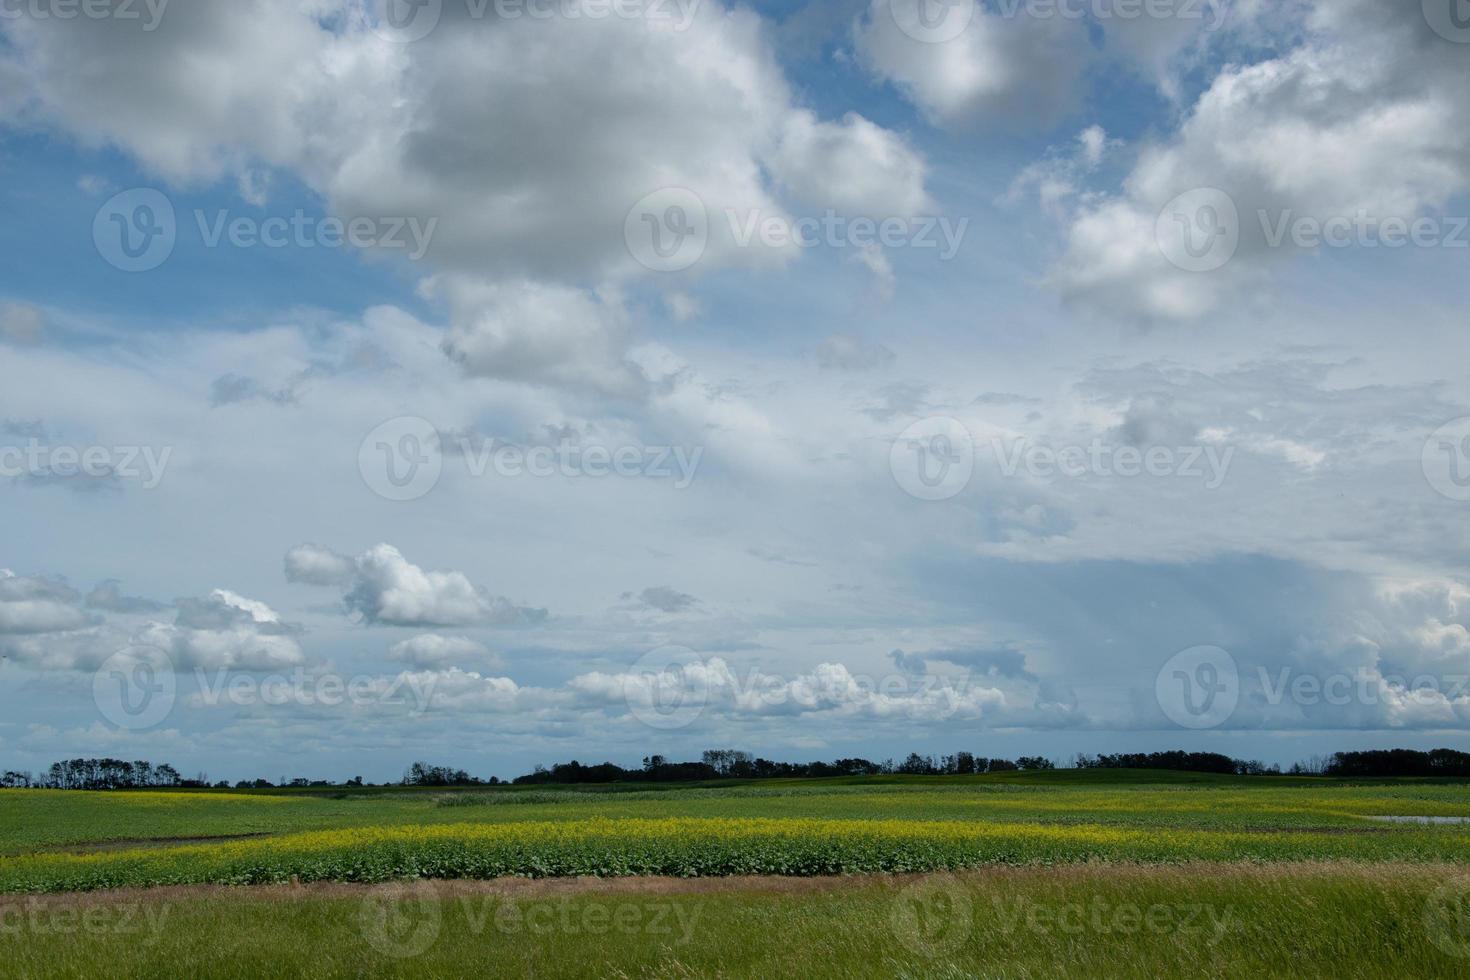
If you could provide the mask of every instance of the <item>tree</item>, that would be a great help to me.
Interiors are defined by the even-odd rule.
[[[931,775],[936,773],[936,767],[932,759],[912,752],[898,768],[898,773],[917,775]]]

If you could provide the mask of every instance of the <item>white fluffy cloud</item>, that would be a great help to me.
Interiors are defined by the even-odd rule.
[[[810,208],[832,208],[843,214],[877,217],[909,217],[921,214],[934,207],[925,192],[926,163],[900,136],[850,112],[840,123],[822,121],[809,111],[794,111],[786,118],[782,135],[768,163],[776,179],[798,203]]]
[[[178,599],[173,622],[109,618],[83,610],[81,594],[62,583],[0,572],[0,652],[30,667],[55,670],[94,670],[113,654],[133,646],[151,646],[167,653],[176,669],[220,669],[265,670],[300,665],[306,660],[297,639],[300,629],[286,622],[266,604],[220,588],[203,598]],[[123,617],[157,612],[158,604],[133,600],[90,604]],[[117,598],[115,583],[103,583],[104,597]]]
[[[218,588],[205,598],[179,600],[174,624],[152,623],[137,632],[137,641],[163,649],[170,655],[177,669],[196,668],[210,670],[232,669],[251,671],[272,670],[304,664],[306,659],[297,640],[299,629],[282,621],[280,616],[267,604]]]
[[[911,684],[898,677],[884,677],[881,683],[854,675],[844,663],[821,663],[810,671],[788,678],[752,670],[739,674],[724,658],[690,659],[677,669],[620,673],[592,672],[574,677],[569,688],[586,698],[624,706],[627,711],[657,714],[670,706],[681,706],[694,717],[707,712],[717,716],[758,717],[821,715],[836,719],[907,720],[933,723],[949,719],[974,720],[1005,707],[1005,695],[996,688],[971,684],[968,679],[922,678]]]
[[[0,635],[15,635],[53,633],[80,629],[92,624],[93,620],[79,607],[80,594],[64,583],[38,578],[18,576],[6,569],[0,569]]]
[[[507,599],[493,595],[458,571],[427,571],[409,562],[396,547],[381,543],[353,559],[318,546],[305,545],[292,549],[285,560],[289,579],[309,584],[351,586],[343,600],[346,608],[374,625],[424,627],[517,624],[545,619],[546,610],[517,606]]]
[[[1202,94],[1173,139],[1145,148],[1119,194],[1086,202],[1074,215],[1051,280],[1067,295],[1090,306],[1130,316],[1179,320],[1208,314],[1273,267],[1271,260],[1295,253],[1291,239],[1274,246],[1267,228],[1279,228],[1284,217],[1379,222],[1393,217],[1408,222],[1444,208],[1451,198],[1470,189],[1470,115],[1461,96],[1470,82],[1470,64],[1462,47],[1432,32],[1417,4],[1387,4],[1364,0],[1313,6],[1301,45],[1274,59],[1226,67]],[[1239,246],[1228,264],[1204,273],[1171,265],[1156,235],[1156,222],[1171,200],[1202,187],[1227,194],[1238,215]]]
[[[211,181],[232,174],[259,186],[267,167],[292,171],[320,194],[336,215],[436,220],[428,266],[456,276],[444,290],[456,326],[448,349],[473,374],[637,396],[644,382],[625,361],[626,322],[616,302],[596,300],[581,290],[647,273],[628,252],[623,225],[634,205],[651,193],[676,186],[696,193],[711,215],[785,216],[781,190],[800,205],[904,216],[927,207],[924,163],[902,138],[854,114],[829,122],[798,105],[777,63],[761,18],[751,11],[702,2],[686,31],[631,18],[471,18],[463,5],[447,4],[438,30],[413,44],[392,44],[373,31],[364,5],[320,0],[241,0],[228,4],[178,4],[154,33],[123,21],[5,21],[14,48],[0,62],[25,80],[18,123],[61,128],[92,144],[118,145],[171,182]],[[700,268],[788,261],[791,250],[739,246],[725,220],[710,221],[710,241]]]
[[[627,399],[642,398],[650,384],[642,369],[627,358],[627,315],[616,297],[603,297],[575,288],[528,281],[497,284],[465,276],[445,276],[437,280],[434,288],[448,299],[453,326],[444,345],[445,353],[472,376],[546,384]]]
[[[286,577],[289,582],[322,586],[351,585],[356,575],[356,564],[350,557],[338,554],[330,549],[315,544],[305,544],[290,549],[285,558]]]
[[[873,0],[866,16],[855,29],[859,56],[874,74],[892,82],[934,123],[949,127],[967,127],[999,119],[1042,125],[1055,120],[1078,102],[1080,75],[1091,57],[1086,27],[1074,19],[1059,17],[1004,16],[975,4],[967,15],[968,4],[949,4],[932,33],[919,19],[919,6],[912,0]],[[955,31],[943,26],[953,20]]]

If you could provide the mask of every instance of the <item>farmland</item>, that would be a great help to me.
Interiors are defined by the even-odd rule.
[[[504,916],[522,924],[509,972],[559,975],[591,962],[607,975],[766,974],[780,961],[812,973],[1027,976],[1115,963],[1110,975],[1289,972],[1289,963],[1310,976],[1313,960],[1355,963],[1360,975],[1456,975],[1470,952],[1470,825],[1394,823],[1380,817],[1470,817],[1470,787],[1451,781],[1295,779],[1131,772],[1053,772],[963,777],[794,780],[671,788],[623,787],[98,793],[17,791],[0,792],[0,950],[28,976],[89,975],[104,960],[115,975],[149,975],[163,956],[208,934],[227,948],[241,929],[285,947],[332,949],[327,974],[463,975],[507,945]],[[110,933],[73,935],[44,925],[137,904],[131,921],[153,931],[147,943],[108,942]],[[434,942],[405,958],[360,940],[389,934],[427,903],[434,909]],[[241,975],[254,975],[249,948],[231,958]],[[652,931],[650,906],[661,903],[668,934]],[[677,944],[681,921],[698,941]]]

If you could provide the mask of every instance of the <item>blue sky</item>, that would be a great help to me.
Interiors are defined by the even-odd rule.
[[[1130,19],[1112,5],[906,0],[739,5],[715,2],[534,5],[429,3],[395,33],[379,0],[171,1],[151,20],[53,17],[44,2],[0,23],[0,499],[7,521],[0,553],[0,760],[17,769],[81,754],[149,758],[220,778],[394,776],[415,758],[505,776],[568,757],[624,762],[727,745],[785,759],[965,750],[995,756],[1188,747],[1283,762],[1345,747],[1461,745],[1470,715],[1470,590],[1464,568],[1470,425],[1463,335],[1470,206],[1470,39],[1446,2],[1163,2]]]

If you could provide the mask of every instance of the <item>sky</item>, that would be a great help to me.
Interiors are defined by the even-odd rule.
[[[557,760],[637,762],[726,746],[788,761],[969,751],[989,758],[1186,748],[1282,763],[1353,747],[1465,747],[1470,718],[1470,379],[1465,336],[1470,267],[1470,6],[1462,0],[815,0],[3,0],[0,19],[0,768],[33,770],[74,755],[148,759],[219,779],[394,779],[415,759],[505,778]]]

